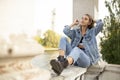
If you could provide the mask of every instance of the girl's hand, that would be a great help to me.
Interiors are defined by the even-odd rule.
[[[75,20],[74,20],[72,24],[69,26],[72,27],[79,24],[79,20],[77,19]]]
[[[83,48],[85,47],[83,45],[79,45],[76,47]]]

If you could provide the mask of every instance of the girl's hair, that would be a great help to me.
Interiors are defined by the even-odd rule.
[[[92,24],[88,25],[89,30],[90,29],[94,27],[94,25],[95,21],[93,19],[89,14],[84,14],[89,17],[89,22]]]

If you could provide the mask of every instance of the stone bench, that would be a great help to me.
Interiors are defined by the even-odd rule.
[[[99,63],[95,63],[97,64],[91,66],[88,68],[83,68],[74,66],[70,66],[62,72],[63,73],[59,76],[52,77],[52,79],[50,80],[98,80],[99,77],[104,70],[107,63],[105,62],[101,59],[97,62]]]
[[[106,64],[101,58],[100,62],[99,60],[98,63],[86,69],[87,68],[83,68],[75,66],[69,66],[65,69],[63,71],[60,76],[57,76],[51,69],[50,64],[49,66],[49,61],[51,59],[50,57],[49,60],[48,60],[46,60],[47,55],[39,55],[41,56],[36,56],[34,59],[33,57],[32,64],[41,68],[46,69],[49,71],[50,71],[51,75],[51,76],[50,80],[98,80],[96,79],[101,73],[102,71],[103,73]]]
[[[96,62],[96,64],[89,67],[84,75],[84,80],[98,80],[99,77],[104,70],[107,64],[108,63],[104,62],[101,58],[98,62],[97,64]]]
[[[54,74],[53,72],[50,80],[83,80],[83,76],[87,69],[85,68],[78,67],[74,66],[69,66],[65,69],[64,69],[60,76],[56,76],[55,72]]]
[[[87,68],[76,67],[78,66],[71,66],[73,65],[66,67],[68,68],[64,69],[60,76],[57,76],[51,69],[49,62],[49,60],[46,60],[47,55],[41,55],[34,57],[31,61],[30,59],[23,61],[25,60],[21,60],[9,62],[5,64],[0,64],[0,80],[8,80],[8,77],[11,80],[28,80],[26,79],[35,80],[114,80],[112,79],[117,80],[119,80],[120,78],[120,65],[115,65],[107,64],[103,61],[99,61],[96,65],[90,66],[90,67],[86,69]],[[50,57],[49,59],[51,59]]]
[[[37,56],[33,58],[31,62],[32,64],[33,65],[38,67],[44,69],[48,70],[51,74],[51,76],[50,80],[81,80],[78,78],[82,78],[84,73],[85,73],[87,69],[85,68],[83,68],[75,66],[69,66],[65,69],[63,71],[60,76],[57,76],[53,71],[51,68],[50,64],[49,63],[50,58],[49,60],[46,60],[47,55],[39,55],[41,56]]]
[[[99,74],[98,80],[120,80],[120,65],[111,64],[107,64],[104,70],[101,74],[100,76]]]

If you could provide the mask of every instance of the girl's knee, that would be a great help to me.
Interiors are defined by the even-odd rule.
[[[89,64],[78,64],[78,66],[83,68],[87,68],[91,65]]]
[[[90,65],[88,62],[87,64],[85,64],[81,67],[85,68],[88,68]]]
[[[87,68],[91,65],[90,62],[91,61],[78,61],[76,62],[79,67]]]
[[[62,36],[60,40],[66,40],[68,39],[64,36]]]

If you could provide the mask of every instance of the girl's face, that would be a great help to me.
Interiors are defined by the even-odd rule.
[[[86,15],[85,15],[81,18],[80,23],[81,26],[86,26],[90,25],[89,17]]]

